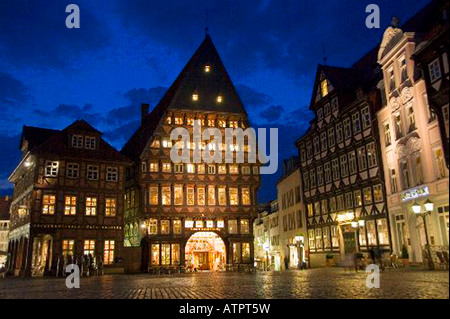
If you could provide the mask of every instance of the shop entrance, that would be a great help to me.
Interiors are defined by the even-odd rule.
[[[226,260],[226,249],[223,240],[215,232],[198,232],[191,236],[186,245],[185,252],[186,268],[191,271],[205,271],[209,270],[218,271],[225,270]]]
[[[356,243],[355,232],[353,231],[347,231],[343,233],[344,240],[344,244],[345,254],[352,254],[356,252]]]

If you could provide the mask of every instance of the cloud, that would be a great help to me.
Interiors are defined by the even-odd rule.
[[[151,110],[158,103],[163,96],[168,88],[160,86],[147,89],[143,88],[135,88],[125,92],[123,96],[130,101],[129,105],[123,107],[119,107],[112,110],[108,113],[107,117],[110,122],[117,124],[128,122],[132,119],[140,119],[141,111],[141,104],[145,103],[149,104]]]
[[[264,93],[258,91],[250,87],[243,84],[238,84],[237,86],[236,84],[236,89],[246,109],[254,109],[261,106],[269,104],[273,101],[272,97]]]
[[[81,27],[77,29],[68,29],[65,24],[65,19],[69,14],[65,12],[66,6],[73,2],[69,0],[52,1],[50,5],[47,0],[15,0],[13,1],[0,1],[0,53],[5,59],[18,65],[35,63],[41,66],[50,66],[54,67],[63,66],[80,55],[95,51],[107,44],[109,39],[108,25],[99,19],[103,15],[91,11],[89,1],[82,0],[76,1],[80,8],[80,15]]]
[[[104,132],[103,137],[118,149],[119,149],[130,139],[132,135],[138,128],[140,124],[140,120],[132,120],[116,128]]]
[[[13,77],[10,73],[0,72],[0,103],[3,107],[7,107],[16,106],[24,103],[28,101],[30,97],[28,93],[27,87],[19,80]]]
[[[274,122],[278,120],[281,116],[285,110],[284,109],[282,106],[278,105],[272,105],[263,110],[259,113],[260,116],[265,119],[269,122]]]
[[[92,104],[87,103],[83,106],[74,105],[68,104],[60,104],[54,109],[50,111],[45,111],[38,109],[33,110],[34,114],[35,114],[45,119],[58,118],[65,118],[74,121],[79,119],[83,119],[92,125],[96,125],[103,122],[105,119],[103,114],[92,112],[94,108]]]

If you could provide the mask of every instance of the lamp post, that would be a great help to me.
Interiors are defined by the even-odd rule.
[[[422,213],[422,208],[420,204],[416,202],[412,205],[412,209],[414,214],[418,215],[416,216],[421,216],[423,220],[424,228],[426,240],[426,248],[428,255],[428,267],[431,271],[435,269],[435,267],[431,252],[431,248],[429,242],[428,231],[426,219],[426,216],[431,214],[434,208],[434,203],[427,199],[428,200],[424,203],[425,209],[424,213],[423,211]]]

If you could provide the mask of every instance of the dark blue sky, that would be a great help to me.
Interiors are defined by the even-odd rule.
[[[203,40],[207,11],[211,36],[254,124],[260,127],[278,127],[280,138],[279,159],[283,159],[297,153],[293,141],[303,134],[312,115],[308,110],[317,63],[323,63],[324,49],[329,65],[350,66],[379,42],[393,15],[398,15],[403,23],[426,4],[428,0],[406,1],[374,0],[251,0],[196,0],[192,1],[114,0],[0,0],[0,189],[10,188],[7,178],[20,158],[18,145],[22,124],[61,129],[77,119],[83,118],[104,132],[105,139],[120,149],[138,125],[141,102],[148,102],[153,107]],[[81,12],[81,29],[69,29],[65,27],[65,7],[71,3],[79,4]],[[274,199],[280,171],[272,176],[265,176],[260,194],[260,202]],[[381,29],[367,29],[365,8],[368,3],[377,3],[381,11]]]

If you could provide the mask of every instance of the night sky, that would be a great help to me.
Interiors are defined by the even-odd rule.
[[[0,0],[0,188],[3,193],[13,186],[6,181],[20,159],[19,143],[21,128],[25,125],[62,129],[77,119],[83,118],[103,132],[105,139],[119,149],[139,125],[141,101],[154,107],[203,40],[207,23],[213,40],[249,114],[251,122],[258,127],[279,127],[279,161],[297,154],[293,142],[304,133],[313,115],[308,110],[317,63],[323,63],[324,53],[328,65],[349,66],[378,44],[393,15],[400,17],[401,24],[427,4],[429,0],[366,0],[285,0],[203,0],[158,1],[148,0],[52,0]],[[281,169],[277,174],[263,177],[263,184],[259,195],[260,203],[276,198],[276,182],[280,176]],[[365,7],[372,2],[378,4],[381,11],[381,29],[367,29]],[[67,29],[65,7],[71,3],[79,4],[81,14],[81,29]]]

